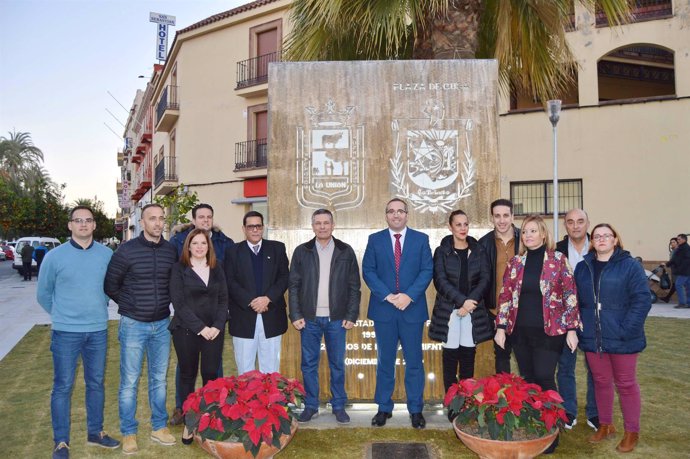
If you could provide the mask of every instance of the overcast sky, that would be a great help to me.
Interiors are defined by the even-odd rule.
[[[173,42],[174,32],[207,17],[250,2],[243,0],[0,0],[0,136],[8,137],[10,131],[30,132],[35,145],[45,154],[45,167],[55,182],[68,184],[65,190],[66,203],[71,203],[77,199],[98,197],[103,202],[109,215],[113,217],[117,207],[115,184],[120,176],[115,153],[122,148],[122,132],[128,113],[109,95],[108,91],[126,107],[130,107],[137,89],[144,89],[156,61],[156,24],[149,22],[149,13],[154,12],[176,16],[176,26],[170,28],[169,47]],[[147,79],[139,79],[138,75],[146,75]],[[117,120],[105,110],[113,113]]]

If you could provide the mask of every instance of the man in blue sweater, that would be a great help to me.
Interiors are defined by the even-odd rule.
[[[120,442],[110,437],[103,431],[104,391],[104,379],[107,343],[108,298],[103,289],[105,273],[112,254],[111,250],[93,241],[93,233],[96,228],[93,212],[88,206],[77,206],[71,211],[68,226],[72,236],[69,243],[63,244],[48,253],[43,261],[37,291],[37,301],[51,316],[52,326],[51,345],[54,367],[54,382],[51,397],[51,412],[55,446],[52,458],[69,458],[71,397],[79,355],[82,359],[86,389],[87,444],[113,449],[119,446]]]

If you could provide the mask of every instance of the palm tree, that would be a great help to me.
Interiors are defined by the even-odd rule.
[[[500,79],[503,90],[514,89],[518,92],[545,100],[561,95],[574,83],[575,63],[565,37],[566,24],[573,9],[573,0],[335,0],[294,0],[291,12],[292,30],[286,41],[286,59],[291,60],[345,60],[405,58],[424,59],[439,59],[496,58],[499,64]],[[613,26],[627,22],[630,12],[629,0],[580,0],[586,6],[601,8]]]
[[[25,132],[18,132],[14,131],[9,133],[9,138],[4,137],[0,137],[0,173],[5,180],[13,186],[16,190],[20,190],[24,189],[26,185],[40,179],[48,176],[41,165],[44,159],[43,153],[39,148],[34,145],[30,134]]]

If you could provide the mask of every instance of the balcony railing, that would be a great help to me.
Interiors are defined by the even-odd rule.
[[[632,22],[639,22],[663,18],[671,17],[673,14],[672,0],[634,0],[632,7]],[[597,8],[596,15],[596,26],[600,26],[603,27],[608,26],[608,20],[602,11]]]
[[[157,188],[162,182],[167,181],[177,181],[175,157],[166,156],[158,162],[155,168],[154,179],[154,184]]]
[[[235,171],[247,169],[262,168],[267,166],[267,139],[258,139],[236,143],[235,152]]]
[[[177,119],[178,115],[179,106],[177,86],[167,85],[163,91],[156,107],[156,130],[168,132],[167,131]]]
[[[281,53],[278,51],[242,61],[237,63],[237,85],[235,89],[240,89],[268,82],[267,81],[269,62],[279,62],[281,59]]]

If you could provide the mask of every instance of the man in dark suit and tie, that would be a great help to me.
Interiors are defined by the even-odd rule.
[[[392,415],[393,405],[392,397],[395,381],[395,366],[398,343],[402,345],[403,355],[405,362],[405,384],[408,410],[413,428],[425,428],[425,420],[422,414],[425,375],[422,358],[422,336],[425,322],[429,319],[425,292],[433,276],[433,263],[428,236],[407,227],[408,211],[406,202],[398,198],[394,198],[386,204],[386,218],[388,229],[370,235],[362,263],[363,277],[371,292],[368,310],[368,318],[374,321],[378,354],[378,359],[375,401],[380,408],[372,420],[372,426],[383,426]]]
[[[281,337],[287,330],[287,318],[284,294],[288,287],[289,269],[285,245],[280,242],[263,239],[263,214],[251,210],[243,217],[243,229],[247,241],[238,243],[227,249],[224,264],[230,301],[229,308],[229,332],[233,339],[233,345],[238,375],[255,369],[255,362],[258,354],[259,370],[263,373],[279,372],[281,341]]]

